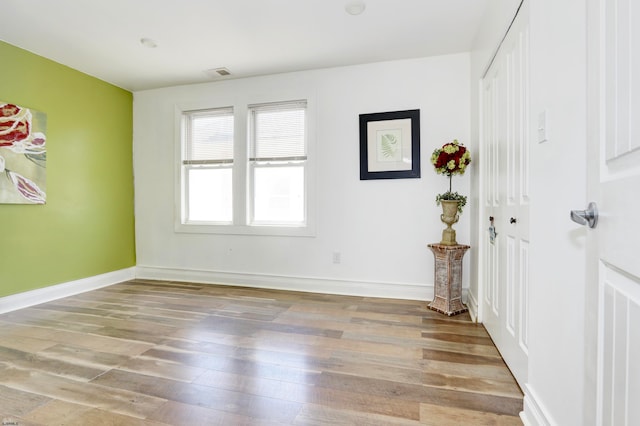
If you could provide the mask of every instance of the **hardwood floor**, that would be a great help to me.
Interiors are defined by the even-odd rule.
[[[0,315],[0,420],[5,425],[361,425],[521,425],[518,414],[522,409],[522,394],[482,326],[472,323],[467,313],[450,318],[426,308],[426,302],[328,295],[206,285],[136,280]]]

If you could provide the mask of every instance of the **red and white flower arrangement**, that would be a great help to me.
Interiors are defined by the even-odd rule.
[[[443,174],[449,176],[449,190],[442,194],[436,195],[436,203],[439,205],[442,200],[454,200],[458,201],[458,211],[462,214],[462,209],[466,204],[467,197],[456,192],[452,192],[452,176],[456,174],[463,175],[467,167],[471,162],[471,156],[469,150],[463,145],[459,143],[457,139],[452,140],[454,141],[445,144],[440,148],[434,150],[431,157],[431,162],[434,166],[435,170],[438,174]]]

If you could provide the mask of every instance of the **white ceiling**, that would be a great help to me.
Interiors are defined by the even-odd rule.
[[[48,58],[131,91],[218,80],[222,77],[208,75],[207,70],[226,66],[231,72],[233,78],[462,52],[470,50],[488,0],[364,0],[367,9],[357,17],[346,13],[345,6],[355,0],[1,0],[0,40]],[[155,48],[144,47],[139,41],[146,36],[158,44]]]

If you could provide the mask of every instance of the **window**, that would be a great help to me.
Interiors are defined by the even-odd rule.
[[[253,105],[249,107],[249,131],[250,153],[249,163],[251,204],[250,224],[255,225],[280,225],[297,226],[304,225],[306,220],[305,204],[306,135],[305,128],[306,102],[288,102],[271,104]]]
[[[308,153],[308,113],[306,100],[269,103],[237,105],[230,107],[180,111],[181,128],[180,221],[176,223],[176,230],[186,232],[205,232],[235,234],[313,235],[309,217],[309,198],[310,179]]]
[[[219,223],[233,223],[233,181],[232,174],[234,162],[234,117],[232,108],[220,108],[203,111],[193,111],[184,113],[184,136],[182,168],[184,201],[183,210],[183,222],[188,223],[200,222]]]

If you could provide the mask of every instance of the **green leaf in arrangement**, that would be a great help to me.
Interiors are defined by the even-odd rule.
[[[394,157],[396,153],[398,148],[398,144],[397,137],[392,134],[384,134],[381,138],[381,151],[384,157],[387,158]]]

